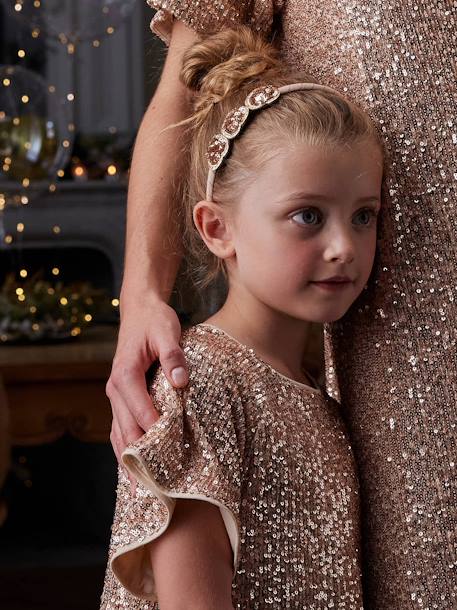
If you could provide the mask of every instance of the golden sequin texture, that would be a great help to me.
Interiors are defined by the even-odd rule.
[[[182,343],[189,367],[190,384],[186,390],[173,390],[160,368],[152,379],[150,393],[162,416],[140,439],[128,447],[128,468],[140,481],[136,499],[131,497],[128,479],[120,469],[110,551],[101,608],[155,609],[153,576],[144,546],[165,530],[175,502],[172,498],[182,495],[210,499],[220,507],[234,551],[235,567],[232,592],[234,609],[244,609],[350,610],[361,609],[360,536],[358,485],[354,461],[337,402],[321,391],[286,378],[257,357],[253,351],[217,328],[202,323],[183,332]]]
[[[455,0],[334,0],[150,1],[159,10],[152,28],[167,41],[172,14],[203,35],[226,25],[245,23],[268,36],[276,25],[275,38],[286,61],[294,68],[306,69],[321,82],[342,90],[370,113],[383,135],[390,164],[380,224],[378,257],[369,286],[342,321],[326,330],[328,388],[343,401],[362,482],[365,604],[374,610],[447,610],[457,608],[457,375],[456,336],[457,202],[456,58],[457,6]]]

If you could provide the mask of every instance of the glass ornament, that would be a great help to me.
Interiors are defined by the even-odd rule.
[[[21,203],[21,195],[27,192],[28,196],[38,190],[47,189],[52,181],[56,179],[58,171],[66,165],[71,154],[74,135],[74,128],[72,122],[72,103],[67,96],[59,96],[55,87],[47,85],[43,78],[36,73],[19,66],[0,66],[0,191],[5,203],[12,202]]]

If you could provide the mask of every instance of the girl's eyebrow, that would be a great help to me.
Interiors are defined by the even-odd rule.
[[[331,199],[321,194],[315,194],[307,192],[300,191],[296,191],[289,194],[279,200],[279,202],[291,201],[299,199],[301,200],[305,199],[319,200],[324,201],[328,201]]]
[[[300,191],[296,191],[289,194],[284,197],[277,200],[277,203],[291,202],[297,200],[306,200],[328,202],[332,201],[333,199],[322,194],[312,193]],[[359,198],[355,203],[379,203],[381,197],[374,195],[368,196]]]

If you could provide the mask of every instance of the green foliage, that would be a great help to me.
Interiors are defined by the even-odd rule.
[[[60,280],[53,284],[42,279],[42,273],[38,272],[30,278],[18,283],[14,273],[8,274],[0,291],[0,343],[17,342],[31,342],[75,337],[99,315],[109,314],[112,309],[111,301],[104,290],[96,289],[88,282],[74,282],[65,286]]]

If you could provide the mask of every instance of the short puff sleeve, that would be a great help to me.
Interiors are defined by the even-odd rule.
[[[170,41],[173,21],[178,20],[182,21],[202,37],[216,32],[225,27],[233,27],[237,25],[247,25],[255,31],[266,38],[271,36],[275,14],[282,8],[283,0],[201,0],[197,2],[193,0],[147,0],[147,4],[157,11],[151,20],[151,30],[157,35],[168,45]]]
[[[177,498],[205,500],[219,507],[232,546],[235,572],[238,557],[239,543],[242,466],[244,449],[244,417],[241,401],[236,390],[236,384],[229,384],[223,367],[212,361],[211,354],[197,351],[192,360],[188,351],[189,385],[184,389],[174,389],[159,368],[150,387],[153,403],[162,416],[138,441],[129,445],[122,454],[123,463],[139,482],[136,497],[131,497],[127,476],[120,471],[110,553],[110,566],[114,574],[126,590],[138,598],[156,601],[155,586],[146,545],[164,533],[170,524]]]

